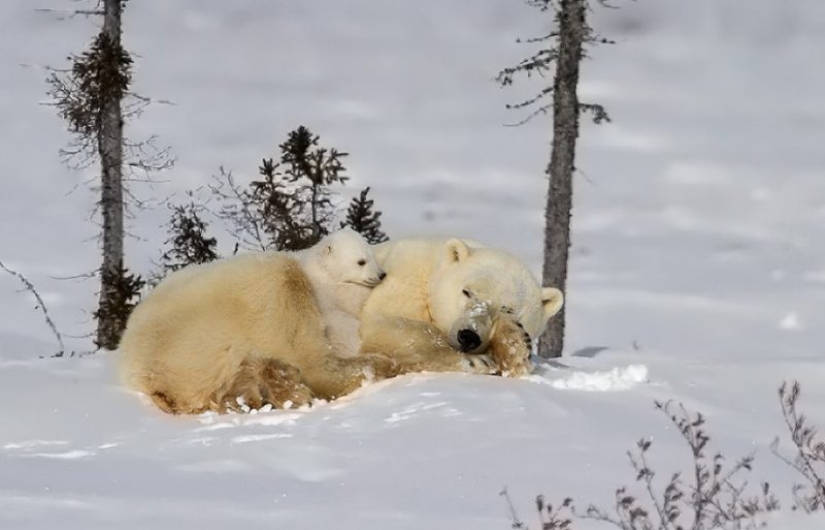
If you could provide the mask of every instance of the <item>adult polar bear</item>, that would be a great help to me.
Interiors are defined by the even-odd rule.
[[[370,292],[361,316],[361,351],[355,358],[345,359],[333,354],[322,310],[324,297],[336,298],[336,282],[312,282],[313,268],[285,253],[251,254],[179,271],[164,280],[134,311],[121,342],[121,374],[127,386],[148,394],[161,409],[175,414],[230,409],[241,396],[253,407],[268,403],[281,407],[286,400],[299,405],[316,398],[332,399],[358,388],[368,373],[378,379],[418,370],[443,371],[505,372],[515,376],[529,370],[529,342],[523,339],[537,336],[563,302],[557,289],[542,289],[521,262],[505,253],[462,240],[409,239],[389,242],[375,247],[375,258],[389,276]],[[484,352],[491,354],[494,366],[481,362]],[[351,283],[345,274],[337,284]]]
[[[385,277],[370,248],[360,235],[349,229],[332,234],[312,248],[294,254],[274,252],[245,254],[202,265],[190,266],[167,276],[132,312],[120,345],[120,377],[127,386],[149,395],[158,407],[170,413],[195,413],[239,408],[238,398],[256,409],[266,403],[281,407],[287,401],[300,405],[317,398],[331,399],[357,389],[369,373],[380,379],[396,374],[396,363],[385,357],[367,354],[346,360],[334,354],[331,343],[356,355],[358,343],[347,344],[347,336],[357,336],[359,312],[371,288]]]
[[[488,352],[494,361],[491,371],[505,372],[509,375],[521,375],[529,371],[530,338],[539,337],[548,320],[564,305],[561,291],[553,287],[542,288],[521,261],[503,251],[483,246],[474,241],[458,239],[412,239],[395,240],[376,246],[374,250],[378,263],[388,275],[370,294],[361,314],[361,352],[386,354],[398,361],[402,371],[488,371],[474,360],[484,358],[473,354]]]

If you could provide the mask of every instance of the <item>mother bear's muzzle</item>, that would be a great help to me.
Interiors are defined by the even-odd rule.
[[[473,329],[460,329],[457,334],[460,352],[461,351],[465,353],[478,349],[482,342],[480,336]]]
[[[452,325],[448,338],[451,347],[464,353],[480,353],[487,349],[492,334],[493,320],[488,304],[476,302]]]

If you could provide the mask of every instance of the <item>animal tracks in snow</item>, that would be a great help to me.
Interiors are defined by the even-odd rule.
[[[454,408],[446,406],[448,402],[417,402],[393,413],[385,419],[385,423],[393,424],[408,420],[420,413],[426,413],[437,410],[442,417],[452,417],[460,415],[460,411]]]

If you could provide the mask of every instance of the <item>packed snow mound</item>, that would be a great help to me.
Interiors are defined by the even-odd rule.
[[[0,409],[0,528],[41,528],[110,528],[113,521],[129,521],[123,528],[176,527],[226,528],[241,525],[250,529],[278,526],[333,526],[346,513],[349,528],[469,527],[492,530],[509,527],[505,505],[496,503],[502,486],[507,486],[519,513],[527,519],[537,493],[609,505],[612,490],[632,480],[632,470],[622,457],[641,435],[654,437],[663,472],[677,471],[684,444],[652,402],[673,399],[707,413],[709,431],[726,454],[739,455],[761,448],[753,481],[767,478],[785,500],[796,477],[766,449],[783,428],[772,384],[791,374],[801,374],[806,405],[825,399],[815,383],[825,377],[821,361],[787,360],[777,364],[692,359],[676,363],[669,357],[607,349],[596,357],[573,356],[538,364],[536,373],[523,379],[462,374],[413,374],[370,384],[339,400],[298,409],[251,411],[245,414],[169,416],[116,383],[116,352],[73,359],[46,359],[0,364],[0,387],[14,404]],[[823,425],[825,417],[812,405],[812,423]],[[745,393],[747,402],[730,399]]]

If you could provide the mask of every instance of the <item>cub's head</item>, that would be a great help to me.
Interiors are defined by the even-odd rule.
[[[360,234],[350,228],[344,228],[327,236],[318,243],[319,264],[330,280],[341,283],[349,283],[369,287],[374,287],[383,280],[386,275],[377,262],[371,247]]]
[[[472,248],[460,239],[452,239],[446,242],[430,283],[430,312],[435,325],[447,335],[450,345],[457,350],[469,353],[480,352],[487,348],[491,337],[494,319],[503,312],[521,324],[534,341],[543,331],[548,320],[560,310],[563,304],[563,294],[556,288],[542,288],[532,274],[521,261],[501,251],[489,248]]]

